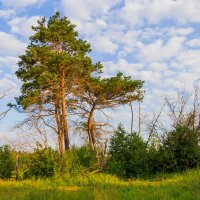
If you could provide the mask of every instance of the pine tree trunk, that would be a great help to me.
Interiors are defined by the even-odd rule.
[[[64,152],[63,139],[64,139],[63,135],[62,126],[61,120],[63,119],[60,119],[61,117],[59,102],[58,102],[56,103],[55,104],[55,117],[57,125],[58,137],[59,153],[60,151],[61,156],[63,156]]]
[[[93,126],[93,116],[95,108],[95,106],[93,106],[92,110],[90,112],[88,119],[88,133],[89,143],[91,146],[95,154],[97,164],[98,162],[99,164],[99,158],[98,151],[96,145],[96,140],[94,135]]]
[[[88,135],[89,143],[94,150],[94,147],[92,137],[92,133],[93,119],[93,114],[95,107],[93,107],[90,112],[89,114],[87,128]]]
[[[16,165],[15,167],[16,171],[16,181],[18,181],[19,177],[19,153],[17,151],[16,160]]]
[[[67,110],[65,96],[65,73],[63,69],[62,68],[61,75],[61,103],[62,117],[63,127],[64,135],[64,139],[65,149],[66,151],[69,150],[69,133],[68,129],[67,116]]]

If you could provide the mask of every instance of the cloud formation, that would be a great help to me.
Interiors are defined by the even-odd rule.
[[[157,24],[162,21],[165,20],[173,20],[178,23],[184,24],[189,22],[198,23],[200,22],[200,17],[199,13],[200,7],[199,0],[183,0],[185,1],[179,0],[125,0],[124,2],[124,6],[121,11],[121,16],[130,23],[136,25],[140,25],[145,23],[150,24]]]
[[[39,4],[41,4],[46,0],[15,0],[17,1],[13,0],[15,1],[11,0],[2,0],[0,1],[5,7],[14,8],[24,8],[28,6]]]

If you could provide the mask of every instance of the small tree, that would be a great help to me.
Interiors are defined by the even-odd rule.
[[[46,177],[52,177],[54,174],[55,165],[55,161],[56,159],[54,158],[55,152],[50,148],[51,147],[42,149],[39,144],[35,150],[30,156],[27,161],[28,165],[28,170],[24,173],[25,177],[33,177],[37,178]]]
[[[8,179],[11,178],[12,174],[12,172],[14,169],[14,161],[11,150],[10,146],[6,145],[5,145],[1,147],[0,148],[0,178],[4,179]]]
[[[164,140],[163,146],[162,147],[160,151],[161,151],[161,155],[163,155],[163,160],[162,162],[164,170],[169,171],[182,170],[186,170],[186,169],[198,167],[200,163],[200,147],[199,143],[200,139],[200,135],[198,131],[193,131],[192,128],[182,125],[177,125],[175,129],[173,131],[169,132],[167,136]]]
[[[94,168],[96,165],[95,155],[91,147],[92,146],[86,145],[74,149],[74,153],[76,154],[78,161],[80,165],[86,168]]]
[[[119,124],[117,131],[115,131],[114,135],[111,139],[110,150],[110,157],[108,163],[108,170],[112,173],[120,176],[125,178],[138,177],[143,177],[149,174],[148,157],[147,147],[146,144],[138,135],[134,134],[127,134],[123,127]]]

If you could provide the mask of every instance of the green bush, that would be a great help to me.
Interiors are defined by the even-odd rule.
[[[62,159],[56,160],[56,175],[57,177],[61,176],[62,177],[67,178],[71,176],[77,176],[82,175],[83,176],[87,174],[87,172],[92,170],[95,169],[96,165],[96,162],[94,153],[90,146],[86,145],[84,145],[80,147],[72,147],[72,149],[70,151],[66,151],[63,156]]]
[[[144,177],[149,175],[149,171],[148,154],[146,143],[139,137],[135,134],[129,136],[121,125],[119,125],[117,131],[116,131],[111,139],[109,155],[109,159],[107,165],[109,173],[110,172],[121,177],[127,178],[138,177]]]
[[[200,134],[196,130],[192,130],[192,129],[186,126],[180,125],[178,125],[173,131],[169,132],[167,136],[164,140],[163,145],[160,150],[160,156],[162,156],[162,161],[163,169],[170,172],[173,171],[186,170],[186,169],[198,167],[200,163]]]
[[[32,154],[31,153],[27,161],[28,166],[28,170],[24,173],[24,177],[27,178],[34,177],[36,178],[51,177],[54,175],[55,165],[56,165],[55,158],[56,153],[50,148],[51,147],[42,149],[39,147],[38,146]]]
[[[14,169],[14,161],[11,150],[10,146],[6,145],[5,145],[1,147],[0,148],[0,178],[4,179],[8,179],[11,178],[12,174],[12,172]]]
[[[73,149],[75,150],[74,152],[77,156],[78,162],[79,160],[80,165],[86,168],[91,168],[91,169],[95,167],[96,163],[96,160],[94,152],[91,147],[92,146],[86,145],[80,147],[78,148]]]

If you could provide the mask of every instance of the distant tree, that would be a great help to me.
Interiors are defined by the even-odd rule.
[[[1,147],[0,148],[0,178],[4,179],[8,179],[11,178],[12,174],[12,172],[14,169],[14,161],[12,153],[10,146],[6,145],[5,145]]]

